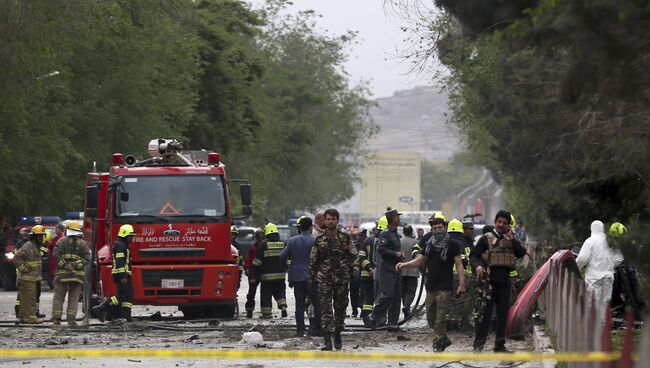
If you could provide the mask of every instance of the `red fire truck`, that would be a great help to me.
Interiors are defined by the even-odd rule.
[[[181,142],[170,139],[156,139],[149,143],[150,158],[140,161],[133,156],[113,153],[111,169],[106,173],[91,172],[87,177],[84,229],[84,237],[93,247],[93,292],[103,298],[117,294],[112,278],[112,248],[120,226],[124,224],[133,224],[136,234],[130,246],[135,304],[178,306],[186,317],[208,316],[234,317],[237,311],[238,265],[238,252],[230,243],[230,226],[233,219],[246,218],[252,214],[251,199],[251,186],[244,180],[228,179],[219,154],[202,151],[183,151]],[[242,216],[232,216],[228,187],[234,183],[239,183]]]

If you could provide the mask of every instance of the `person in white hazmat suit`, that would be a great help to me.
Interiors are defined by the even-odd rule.
[[[592,222],[591,227],[591,236],[586,239],[580,251],[576,261],[580,269],[586,267],[585,276],[585,282],[589,290],[591,290],[594,296],[599,315],[602,321],[612,296],[615,268],[623,262],[623,254],[617,249],[612,249],[608,244],[604,230],[604,226],[601,221],[597,220]]]

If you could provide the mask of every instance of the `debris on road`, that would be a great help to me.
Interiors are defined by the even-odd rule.
[[[242,343],[252,345],[259,345],[263,343],[264,341],[263,337],[261,333],[256,331],[252,331],[254,332],[245,332],[240,343]]]

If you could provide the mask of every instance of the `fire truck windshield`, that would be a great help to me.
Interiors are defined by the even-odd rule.
[[[222,176],[208,175],[170,175],[166,176],[132,176],[124,177],[121,184],[118,188],[115,213],[117,217],[131,217],[144,216],[148,217],[201,216],[224,216],[226,212],[225,190]],[[121,194],[128,192],[128,196]]]

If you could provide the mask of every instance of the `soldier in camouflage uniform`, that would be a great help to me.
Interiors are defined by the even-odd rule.
[[[310,257],[310,280],[317,283],[319,299],[322,312],[322,327],[325,344],[320,350],[332,350],[332,331],[334,335],[334,347],[338,350],[342,348],[341,334],[344,324],[348,302],[348,286],[350,279],[349,269],[351,260],[357,255],[357,251],[349,235],[337,229],[339,214],[336,209],[327,209],[325,213],[326,232],[316,238]]]

